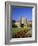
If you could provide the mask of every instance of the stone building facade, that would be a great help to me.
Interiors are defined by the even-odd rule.
[[[27,18],[26,18],[22,16],[21,18],[20,16],[20,20],[19,20],[15,23],[20,29],[20,24],[28,25],[27,24]]]

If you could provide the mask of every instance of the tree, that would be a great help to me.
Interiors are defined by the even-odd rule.
[[[28,23],[30,24],[27,24],[27,26],[32,27],[32,23]]]
[[[24,24],[19,25],[22,27],[24,27]]]
[[[13,20],[12,21],[12,27],[17,27],[17,25],[15,25],[15,22],[17,21]]]

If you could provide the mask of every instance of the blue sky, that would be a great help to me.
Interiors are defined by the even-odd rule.
[[[31,8],[27,7],[21,7],[11,6],[11,11],[12,21],[13,19],[17,21],[18,21],[20,16],[28,17],[27,18],[28,20],[32,20],[32,8],[30,7]]]

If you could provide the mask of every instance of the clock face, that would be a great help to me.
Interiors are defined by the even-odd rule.
[[[31,39],[32,35],[32,7],[19,6],[11,6],[11,18],[12,22],[11,20],[12,28],[11,33],[10,33],[12,38],[26,38],[30,37]]]

